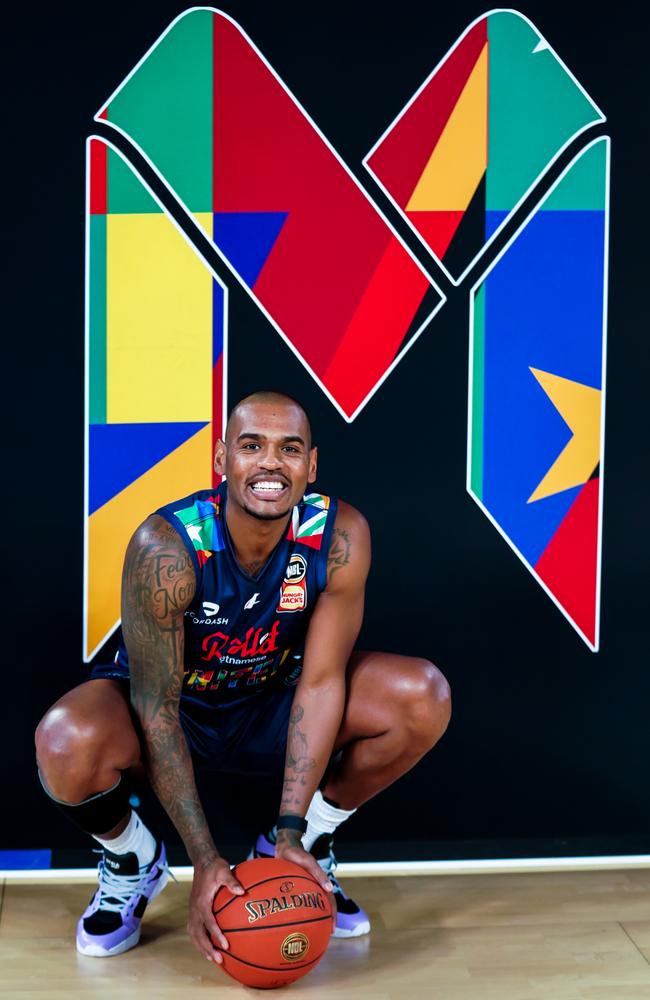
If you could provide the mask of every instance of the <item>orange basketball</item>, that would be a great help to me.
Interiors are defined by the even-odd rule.
[[[325,952],[333,930],[334,912],[331,896],[320,887],[302,867],[275,858],[244,861],[235,867],[234,874],[246,892],[241,896],[234,896],[224,886],[216,893],[213,905],[213,912],[220,928],[228,939],[229,951],[223,951],[223,969],[240,983],[257,988],[274,988],[289,984],[307,974],[320,960]]]

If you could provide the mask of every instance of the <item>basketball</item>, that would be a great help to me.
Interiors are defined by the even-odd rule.
[[[274,988],[290,984],[313,969],[325,953],[333,929],[334,911],[330,895],[301,867],[276,858],[247,860],[235,867],[234,874],[246,892],[241,896],[234,896],[224,886],[215,894],[213,911],[220,928],[228,939],[229,951],[222,951],[224,971],[244,985],[259,988]]]

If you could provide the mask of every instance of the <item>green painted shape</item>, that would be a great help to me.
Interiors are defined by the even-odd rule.
[[[474,301],[473,347],[472,395],[471,452],[470,481],[471,489],[478,499],[482,499],[483,483],[483,441],[484,419],[484,347],[485,325],[485,284],[482,284],[475,294]]]
[[[89,240],[89,348],[89,424],[105,424],[107,405],[107,381],[106,306],[107,264],[106,241],[106,215],[90,215]]]
[[[543,210],[604,210],[606,206],[607,152],[607,139],[603,137],[585,151],[575,160],[567,173],[541,206]]]
[[[183,16],[158,44],[110,103],[107,116],[109,121],[119,125],[143,150],[192,212],[212,212],[213,13],[206,10],[195,10]],[[109,211],[138,211],[122,207],[118,188],[115,193],[116,207],[109,201]]]
[[[488,26],[489,62],[488,79],[488,161],[486,195],[486,210],[507,211],[512,209],[569,139],[584,126],[602,119],[595,108],[549,49],[533,52],[541,37],[528,23],[515,13],[501,12],[489,15]]]
[[[162,214],[162,209],[144,186],[132,169],[120,156],[109,149],[107,160],[107,202],[109,214]]]

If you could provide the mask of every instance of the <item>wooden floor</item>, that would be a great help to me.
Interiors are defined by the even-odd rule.
[[[323,961],[308,977],[274,995],[319,1000],[512,1000],[650,1000],[650,870],[599,872],[350,879],[346,886],[367,907],[374,925],[370,937],[354,940],[333,940]],[[132,1000],[253,996],[254,992],[245,990],[195,953],[184,931],[188,884],[170,884],[146,913],[141,944],[133,951],[110,960],[79,956],[74,949],[74,923],[93,892],[87,884],[18,885],[8,882],[1,887],[0,934],[0,996],[24,1000],[73,1000],[77,997]]]

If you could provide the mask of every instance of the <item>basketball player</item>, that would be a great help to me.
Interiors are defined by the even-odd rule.
[[[449,687],[438,669],[423,659],[353,649],[362,621],[365,584],[370,562],[369,530],[364,517],[348,504],[304,490],[315,481],[317,456],[306,414],[299,404],[283,394],[262,391],[245,398],[234,408],[215,454],[215,470],[228,478],[216,489],[203,490],[159,509],[137,529],[127,549],[123,573],[122,638],[114,665],[95,667],[90,680],[66,694],[46,714],[35,735],[42,787],[64,812],[103,846],[98,889],[77,926],[77,949],[85,955],[107,956],[121,953],[138,943],[143,910],[168,879],[164,846],[129,805],[128,771],[143,763],[154,790],[182,838],[194,868],[187,929],[195,945],[208,958],[219,963],[227,941],[214,922],[210,905],[219,886],[243,892],[215,845],[196,790],[194,767],[261,774],[284,767],[284,788],[276,827],[257,838],[252,856],[276,856],[304,867],[336,900],[338,937],[368,933],[369,917],[342,889],[334,876],[333,833],[358,807],[409,769],[441,738],[450,716]]]

